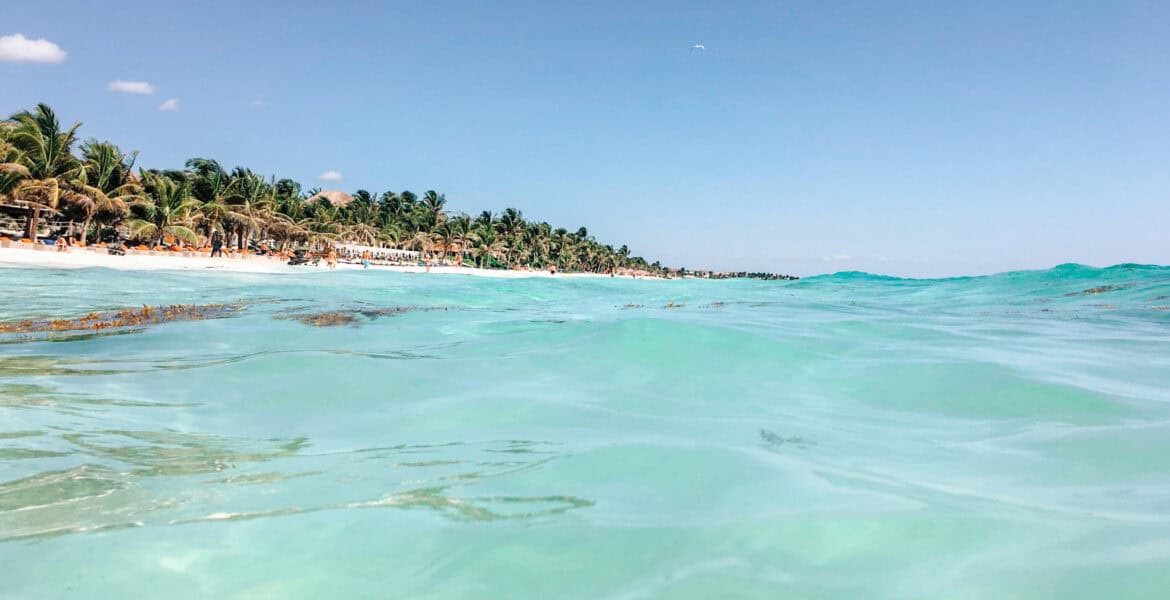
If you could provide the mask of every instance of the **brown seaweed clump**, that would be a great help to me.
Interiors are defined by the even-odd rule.
[[[1091,288],[1077,292],[1072,292],[1064,295],[1068,297],[1083,295],[1093,295],[1115,291],[1123,289],[1129,286],[1113,285],[1105,285]]]
[[[685,304],[671,302],[663,306],[663,308],[669,309],[680,308],[686,307],[685,306]]]
[[[0,333],[15,333],[19,334],[65,332],[96,331],[134,327],[180,321],[189,321],[231,317],[244,307],[242,303],[235,304],[173,305],[153,307],[144,304],[141,308],[126,308],[115,311],[100,311],[73,318],[33,319],[0,322]]]
[[[274,316],[278,319],[289,319],[296,320],[306,325],[317,327],[332,327],[348,325],[360,326],[365,323],[373,321],[381,317],[395,316],[410,312],[449,310],[445,307],[429,307],[399,306],[384,308],[351,308],[318,312],[289,312]]]

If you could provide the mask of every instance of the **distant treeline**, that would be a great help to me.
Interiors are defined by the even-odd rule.
[[[765,280],[796,280],[800,278],[796,276],[774,273],[760,272],[709,272],[704,275],[699,275],[711,279],[747,278]]]

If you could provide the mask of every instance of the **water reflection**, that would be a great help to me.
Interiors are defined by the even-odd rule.
[[[51,430],[9,432],[0,437],[0,456],[24,476],[0,483],[0,540],[33,539],[127,527],[165,526],[196,522],[241,520],[321,511],[381,508],[424,509],[457,521],[489,521],[550,516],[593,505],[590,500],[564,495],[477,495],[478,484],[544,465],[563,455],[555,444],[519,440],[473,443],[412,444],[312,453],[310,440],[304,436],[258,442],[194,432],[175,431],[99,430],[68,432]],[[499,461],[501,452],[517,458]]]

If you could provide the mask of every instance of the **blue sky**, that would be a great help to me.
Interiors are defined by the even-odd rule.
[[[129,1],[7,3],[0,35],[49,40],[68,54],[62,62],[0,62],[0,112],[5,115],[47,101],[64,119],[84,121],[82,133],[140,151],[145,167],[178,167],[191,156],[208,156],[314,186],[345,189],[443,191],[456,211],[519,207],[527,217],[574,228],[583,225],[603,241],[628,242],[634,253],[688,267],[810,273],[856,270],[918,276],[973,274],[1074,262],[1103,265],[1127,262],[1170,264],[1170,4],[1163,2],[743,2],[202,2],[179,5]],[[151,95],[110,91],[114,81],[150,83]],[[317,180],[330,169],[345,177],[338,183]],[[172,98],[178,110],[157,110]]]

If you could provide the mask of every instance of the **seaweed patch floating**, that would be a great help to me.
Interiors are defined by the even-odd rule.
[[[1095,287],[1077,292],[1071,292],[1064,295],[1068,297],[1083,295],[1092,295],[1110,292],[1132,287],[1128,285],[1103,285],[1101,286]]]
[[[285,320],[296,320],[306,325],[317,327],[331,327],[349,325],[359,326],[382,317],[395,316],[411,312],[447,311],[448,307],[432,307],[399,306],[386,308],[348,308],[328,311],[310,312],[290,311],[277,315],[273,318]]]
[[[786,437],[765,429],[760,429],[759,434],[762,442],[769,446],[778,447],[784,445],[794,445],[803,449],[815,443],[810,440],[799,436]]]
[[[0,333],[30,334],[43,333],[61,333],[113,330],[132,328],[179,321],[188,321],[223,318],[234,316],[245,306],[242,302],[233,304],[173,305],[152,307],[144,304],[141,308],[126,308],[113,311],[97,311],[73,318],[29,319],[0,322]]]

